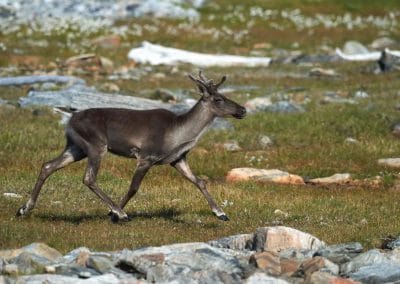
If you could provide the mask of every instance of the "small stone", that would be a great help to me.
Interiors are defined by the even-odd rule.
[[[107,82],[103,84],[100,87],[101,90],[112,92],[118,93],[120,90],[119,86],[117,84],[109,82]]]
[[[56,273],[56,269],[55,266],[51,265],[50,266],[46,266],[45,268],[45,272],[49,274],[54,274]]]
[[[3,196],[7,198],[14,199],[21,199],[22,197],[22,195],[14,193],[10,193],[7,192],[3,193]]]
[[[303,178],[299,176],[290,174],[286,172],[275,169],[265,170],[267,169],[245,168],[236,168],[229,171],[227,175],[226,180],[229,182],[245,181],[252,180],[263,182],[271,182],[281,184],[304,184]]]
[[[354,95],[355,98],[359,98],[361,99],[368,98],[370,97],[368,93],[364,91],[360,90],[358,91],[356,91]]]
[[[217,143],[217,147],[219,146],[223,148],[225,150],[229,152],[232,152],[241,151],[242,149],[239,145],[237,141],[228,141],[230,142],[226,142],[221,145],[218,145]]]
[[[267,252],[262,252],[253,254],[250,258],[249,262],[254,265],[258,268],[266,272],[270,275],[275,276],[277,276],[281,274],[281,269],[280,265],[279,256],[277,253],[271,252],[265,251]]]
[[[79,278],[81,278],[86,279],[91,277],[93,275],[88,271],[82,271],[78,273]]]
[[[309,183],[318,184],[325,184],[323,185],[332,184],[342,184],[350,182],[352,179],[351,174],[347,173],[342,173],[340,174],[335,174],[331,176],[322,178],[318,178],[312,179],[308,181]]]
[[[82,251],[82,253],[81,251],[77,257],[76,262],[77,265],[85,267],[90,255],[90,253],[85,251]]]
[[[358,144],[359,142],[358,140],[351,137],[347,137],[344,141],[345,144]]]
[[[258,142],[262,149],[265,149],[270,147],[274,144],[271,138],[265,135],[259,135],[258,140]]]
[[[387,158],[385,159],[379,159],[378,162],[379,165],[394,168],[400,168],[400,158]]]
[[[335,70],[331,69],[318,68],[314,68],[309,71],[309,75],[312,76],[320,77],[324,76],[329,77],[334,77],[338,76],[337,72]]]

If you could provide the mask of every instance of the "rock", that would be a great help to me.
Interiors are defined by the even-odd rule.
[[[329,77],[335,77],[339,76],[337,72],[335,70],[331,69],[318,68],[314,68],[310,70],[309,73],[310,76],[320,77],[324,76]]]
[[[121,44],[121,37],[118,35],[113,34],[111,35],[101,36],[96,38],[91,41],[93,45],[108,49],[113,49],[118,48]]]
[[[340,264],[342,264],[348,262],[362,252],[363,248],[361,244],[357,242],[350,242],[352,243],[338,244],[325,247],[324,247],[318,250],[314,255],[315,256],[322,256],[330,260],[335,263]]]
[[[21,274],[38,274],[43,273],[46,271],[46,267],[54,263],[41,255],[34,254],[27,252],[23,252],[20,254],[15,258],[10,260],[10,262],[17,265],[18,267],[18,272]]]
[[[101,90],[107,91],[114,92],[116,93],[120,91],[120,89],[118,85],[110,82],[107,82],[103,84],[100,87]]]
[[[215,146],[220,147],[229,152],[232,152],[241,151],[242,149],[239,145],[237,141],[233,140],[233,141],[226,142],[222,144],[218,144]]]
[[[307,182],[314,184],[322,184],[326,185],[331,184],[341,184],[348,183],[353,180],[352,179],[351,174],[347,173],[340,173],[327,177],[311,179]]]
[[[116,266],[124,270],[133,271],[142,276],[148,281],[155,282],[170,282],[175,281],[179,283],[183,283],[201,281],[205,283],[220,283],[229,281],[238,282],[243,269],[237,258],[222,250],[203,243],[186,243],[184,244],[175,244],[167,246],[142,248],[134,251],[123,250],[118,256],[116,260]]]
[[[326,104],[330,103],[347,104],[357,104],[357,102],[355,100],[339,96],[337,93],[328,91],[324,94],[324,98],[322,99],[321,103]]]
[[[396,138],[400,138],[400,123],[395,124],[392,128],[392,133]]]
[[[86,267],[86,265],[90,255],[90,252],[85,251],[81,251],[78,255],[76,259],[76,264],[79,266]]]
[[[270,147],[274,145],[274,144],[271,138],[265,135],[259,135],[258,138],[258,143],[261,147],[263,149],[269,148]]]
[[[341,274],[349,275],[350,273],[358,271],[361,268],[365,266],[369,266],[377,264],[377,263],[388,264],[390,263],[389,259],[382,253],[378,250],[377,249],[373,249],[361,254],[360,254],[354,258],[349,262],[342,264],[340,270]]]
[[[332,274],[327,272],[318,271],[314,273],[307,279],[307,283],[312,284],[358,284],[361,282],[357,282],[351,279],[342,278],[337,276],[332,275]]]
[[[53,248],[50,247],[43,243],[33,243],[29,245],[19,249],[11,250],[1,250],[0,253],[0,258],[7,260],[18,257],[21,253],[25,252],[37,255],[47,259],[47,260],[54,261],[58,258],[62,256],[58,251]]]
[[[357,98],[361,99],[368,98],[370,97],[368,93],[362,90],[359,90],[355,92],[354,97]]]
[[[282,260],[284,259],[298,262],[299,264],[304,261],[313,257],[314,257],[316,252],[315,249],[306,249],[288,248],[290,249],[286,249],[279,252],[280,258]]]
[[[376,50],[380,50],[391,47],[395,46],[397,43],[396,41],[390,38],[386,37],[382,37],[374,40],[370,45],[371,48]]]
[[[265,111],[268,105],[269,107],[272,103],[269,97],[257,97],[246,102],[244,106],[249,113],[254,113],[264,111]]]
[[[251,250],[253,246],[253,241],[254,235],[252,234],[241,234],[237,235],[231,236],[208,242],[208,244],[214,247],[221,248],[222,248],[245,251],[243,250]]]
[[[7,264],[3,266],[2,274],[8,275],[10,276],[14,276],[14,277],[18,275],[19,274],[18,265],[14,264]]]
[[[321,241],[315,237],[311,235],[297,230],[292,228],[281,226],[277,226],[275,227],[270,227],[258,228],[255,233],[254,241],[253,246],[253,250],[260,252],[261,251],[269,251],[278,252],[292,248],[297,249],[303,249],[316,250],[325,247],[325,243]]]
[[[250,258],[249,262],[255,266],[256,267],[264,271],[269,275],[275,276],[279,276],[281,273],[281,268],[280,263],[279,256],[276,252],[261,252],[253,254]]]
[[[49,82],[61,84],[71,84],[69,85],[78,84],[85,84],[84,80],[76,77],[70,76],[47,75],[34,75],[32,76],[28,76],[6,77],[0,77],[0,86],[24,85],[30,85],[38,83],[49,83]]]
[[[369,50],[362,44],[356,41],[348,41],[344,44],[343,51],[346,54],[352,55],[359,54],[365,54],[369,53]]]
[[[3,196],[10,199],[21,199],[22,197],[22,195],[14,193],[10,193],[6,192],[2,194],[4,195]]]
[[[306,260],[300,265],[300,269],[301,273],[305,275],[306,278],[309,278],[313,273],[317,271],[326,272],[330,273],[334,275],[338,275],[339,271],[339,266],[325,258],[323,257],[317,256],[310,259]]]
[[[80,247],[73,250],[62,257],[62,263],[71,264],[76,264],[80,261],[80,265],[84,265],[81,260],[83,257],[81,256],[85,255],[89,256],[90,255],[90,251],[88,248],[84,247]],[[86,257],[85,261],[85,263],[87,259]],[[80,259],[79,261],[77,260]]]
[[[275,169],[271,169],[269,170],[265,169],[247,168],[236,168],[229,171],[226,178],[227,182],[231,182],[246,181],[251,180],[263,182],[270,182],[282,184],[304,184],[303,178],[299,176],[290,174],[286,172]]]
[[[298,261],[291,259],[280,259],[281,275],[283,276],[290,277],[294,276],[297,271],[298,271],[300,264]]]
[[[373,265],[361,267],[358,271],[348,274],[352,279],[357,280],[363,283],[392,283],[396,282],[400,280],[400,264],[386,263],[374,263]]]
[[[359,142],[358,140],[351,137],[347,137],[344,141],[345,144],[358,144]]]
[[[279,209],[277,209],[274,211],[274,215],[279,217],[283,217],[285,218],[289,217],[289,213],[283,211]]]
[[[111,271],[114,266],[112,260],[109,258],[105,256],[91,255],[88,260],[87,262],[87,266],[94,269],[98,272],[102,274],[104,274],[110,271]]]
[[[386,249],[390,249],[392,250],[396,248],[400,248],[400,237],[399,237],[395,239],[392,239],[388,241],[385,243],[383,248]]]
[[[286,280],[275,278],[266,274],[267,273],[257,272],[253,274],[244,281],[245,284],[290,284]]]
[[[380,159],[378,160],[378,164],[382,166],[394,168],[400,168],[400,158],[388,158],[384,159]]]
[[[106,274],[98,276],[94,276],[88,279],[80,279],[75,276],[68,276],[48,274],[42,274],[38,275],[32,275],[19,277],[20,283],[36,283],[57,284],[61,284],[59,283],[66,284],[120,284],[121,280],[116,277],[115,275],[111,274]],[[136,283],[136,279],[132,277],[131,281],[134,281],[131,283]],[[130,283],[129,281],[125,283]]]
[[[376,72],[374,73],[381,73],[388,72],[394,70],[400,70],[400,58],[398,54],[394,55],[386,50],[382,50],[380,58],[377,61],[377,62],[379,69],[374,71]]]
[[[281,101],[274,103],[266,107],[265,110],[267,112],[286,113],[301,113],[305,112],[305,109],[301,106],[295,103],[286,101]]]

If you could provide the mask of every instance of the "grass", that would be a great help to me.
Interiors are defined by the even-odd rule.
[[[206,241],[234,234],[250,232],[261,226],[284,225],[308,232],[329,243],[359,241],[367,248],[378,246],[387,235],[399,235],[400,195],[396,190],[397,170],[379,166],[376,159],[397,156],[400,142],[390,133],[390,127],[398,121],[398,98],[400,85],[399,72],[377,75],[364,71],[370,67],[370,63],[352,63],[318,65],[323,68],[333,68],[340,74],[341,78],[315,78],[307,75],[312,67],[301,65],[273,65],[267,68],[210,68],[206,74],[213,78],[228,73],[228,84],[236,86],[258,86],[242,93],[233,93],[231,97],[242,103],[253,97],[268,95],[277,100],[282,93],[295,101],[311,100],[306,106],[307,112],[298,114],[280,114],[266,113],[250,115],[244,120],[232,120],[236,130],[228,132],[208,132],[188,157],[193,171],[208,178],[209,190],[219,204],[226,204],[224,209],[230,218],[231,222],[220,222],[212,214],[200,192],[168,166],[154,167],[145,178],[137,195],[131,200],[126,209],[134,221],[115,225],[108,220],[106,207],[82,184],[85,161],[74,164],[50,177],[43,189],[36,208],[29,217],[18,219],[14,216],[17,209],[26,201],[35,182],[41,164],[59,154],[64,146],[63,126],[58,124],[58,117],[46,108],[41,110],[0,107],[0,249],[20,247],[36,241],[44,242],[64,253],[81,245],[97,250],[116,250],[181,242]],[[330,30],[319,27],[306,36],[290,27],[280,30],[264,25],[262,20],[256,20],[245,40],[237,42],[227,35],[217,40],[203,34],[183,32],[173,37],[166,32],[169,28],[176,28],[180,21],[158,20],[151,24],[160,28],[155,32],[146,32],[139,37],[128,36],[123,40],[130,43],[119,48],[114,52],[100,48],[93,50],[98,54],[110,57],[118,68],[126,64],[126,54],[131,46],[145,39],[199,51],[250,54],[255,43],[270,42],[274,48],[290,48],[293,42],[298,41],[302,50],[315,52],[323,39],[329,37],[329,46],[341,46],[346,39],[356,39],[369,44],[379,33],[375,28],[346,30],[342,27]],[[363,180],[381,176],[383,181],[378,185],[366,182],[351,185],[323,186],[288,186],[251,182],[234,184],[226,183],[224,178],[229,169],[245,166],[264,168],[277,168],[307,177],[319,177],[348,172],[356,179]],[[388,10],[399,10],[397,1],[386,1],[377,7],[375,1],[352,1],[351,7],[344,1],[301,1],[298,6],[292,1],[257,1],[252,4],[241,4],[246,12],[252,6],[258,5],[265,9],[301,9],[305,15],[313,15],[318,11],[329,14],[353,13],[357,15],[384,15]],[[14,65],[15,49],[22,51],[23,56],[39,56],[39,64],[28,67],[18,64],[16,73],[27,74],[31,70],[48,71],[47,64],[75,54],[73,48],[49,46],[45,49],[27,46],[15,34],[4,35],[0,34],[0,41],[6,43],[7,51],[0,51],[0,66]],[[192,83],[183,76],[187,72],[196,72],[196,67],[180,66],[176,75],[167,67],[154,67],[152,73],[138,81],[116,81],[124,94],[138,93],[142,89],[170,88],[193,89]],[[135,161],[107,155],[103,162],[98,183],[113,200],[119,200],[126,192],[135,167]],[[197,26],[219,30],[224,25],[235,31],[242,30],[240,24],[223,20],[221,16],[230,12],[228,1],[215,2],[221,7],[217,10],[208,5],[202,9],[203,15],[216,14],[216,19],[204,18]],[[354,105],[344,104],[320,104],[325,92],[334,91],[346,97],[352,97],[355,92],[364,89],[370,96]],[[9,100],[16,105],[18,98],[26,94],[27,87],[0,87],[0,98]],[[243,149],[232,153],[220,150],[215,144],[235,139]],[[88,75],[83,76],[90,84],[98,87],[107,80],[107,74]],[[256,143],[260,134],[269,135],[274,141],[274,146],[264,150]],[[32,38],[64,43],[64,34],[47,37],[39,33]],[[145,19],[130,23],[121,22],[120,25],[151,25],[150,21]],[[6,191],[23,195],[23,199],[10,199],[3,196]],[[348,137],[356,138],[360,143],[350,145],[343,142]],[[166,74],[165,78],[155,80],[151,75],[157,72]],[[286,217],[273,214],[276,209],[288,212]],[[293,87],[303,87],[303,92],[288,92]],[[390,31],[388,35],[396,38],[398,31]],[[91,36],[107,34],[107,29]],[[76,45],[83,38],[76,36]]]

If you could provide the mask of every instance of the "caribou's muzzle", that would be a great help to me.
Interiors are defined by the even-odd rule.
[[[243,119],[246,115],[246,108],[242,107],[240,107],[240,108],[234,115],[233,113],[233,117],[239,119]]]

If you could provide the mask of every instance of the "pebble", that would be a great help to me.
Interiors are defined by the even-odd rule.
[[[378,162],[379,165],[394,168],[400,168],[400,158],[386,158],[384,159],[379,159]]]

